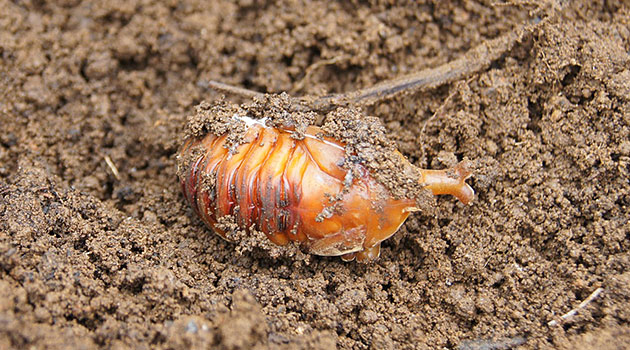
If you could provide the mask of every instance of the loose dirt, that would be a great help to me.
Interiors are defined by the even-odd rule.
[[[630,347],[630,7],[621,1],[576,1],[537,7],[528,2],[511,3],[456,1],[393,3],[385,1],[352,2],[156,1],[0,1],[0,319],[0,348],[72,348],[367,349],[474,349],[541,348],[620,349]],[[261,92],[316,96],[357,90],[415,71],[453,61],[470,49],[526,23],[538,24],[489,67],[469,77],[420,92],[408,92],[360,108],[365,115],[379,118],[396,147],[419,168],[445,168],[466,157],[476,164],[471,184],[478,194],[472,206],[464,206],[451,198],[437,198],[433,209],[413,214],[398,233],[384,243],[380,260],[369,265],[316,256],[271,255],[264,249],[241,250],[208,231],[183,200],[177,178],[176,155],[183,139],[186,119],[199,103],[221,98],[206,82],[215,80]],[[600,287],[604,290],[588,304],[579,305]],[[237,103],[248,103],[244,98],[227,96]],[[560,317],[578,307],[574,317]]]

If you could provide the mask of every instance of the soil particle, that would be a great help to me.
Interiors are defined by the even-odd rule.
[[[630,10],[624,1],[588,1],[503,4],[449,1],[436,3],[338,2],[124,1],[96,2],[72,0],[0,2],[0,262],[0,348],[75,348],[374,349],[628,348],[630,316],[630,226],[628,220],[630,201],[630,55]],[[205,99],[215,106],[274,106],[270,100],[222,101],[204,82],[215,80],[265,93],[319,96],[371,87],[382,80],[452,61],[474,47],[524,24],[539,23],[486,69],[459,81],[397,96],[375,104],[334,111],[328,125],[329,132],[343,131],[344,114],[356,110],[380,120],[357,134],[396,148],[419,168],[443,168],[466,157],[476,165],[472,183],[478,195],[471,207],[447,198],[432,202],[433,209],[413,214],[398,233],[384,243],[380,259],[372,265],[344,263],[335,258],[277,254],[261,249],[241,249],[209,232],[186,205],[177,185],[176,158],[188,115]],[[308,123],[324,124],[324,119],[298,110]],[[580,305],[597,287],[604,290],[585,305]],[[575,308],[575,316],[561,318]],[[373,158],[374,167],[386,166]]]

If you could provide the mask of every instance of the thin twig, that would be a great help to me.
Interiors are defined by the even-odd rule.
[[[104,159],[106,163],[109,167],[113,174],[117,180],[120,180],[119,172],[117,168],[111,159],[107,154],[106,156],[105,154]]]
[[[598,288],[594,291],[583,301],[576,307],[560,317],[561,321],[565,321],[575,316],[578,311],[586,306],[593,300],[599,296],[599,294],[605,290],[602,287]],[[554,326],[560,323],[556,320],[552,320],[548,322],[548,326]]]
[[[211,80],[204,83],[208,86],[220,91],[240,96],[250,98],[256,97],[260,98],[264,97],[264,94],[259,92],[223,83],[216,81]]]

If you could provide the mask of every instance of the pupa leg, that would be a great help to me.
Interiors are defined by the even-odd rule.
[[[462,161],[452,168],[440,170],[428,170],[422,169],[420,170],[422,177],[420,183],[424,184],[427,189],[431,190],[434,195],[452,195],[459,199],[462,203],[467,204],[474,198],[474,190],[464,181],[470,177],[472,173],[469,168],[469,165],[467,161]]]
[[[341,255],[350,258],[350,255],[360,250],[365,240],[365,227],[361,226],[347,230],[343,230],[337,233],[314,240],[309,244],[308,249],[312,254],[326,256],[337,256]]]

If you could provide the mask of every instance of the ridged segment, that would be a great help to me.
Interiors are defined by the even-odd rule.
[[[278,234],[286,235],[289,228],[294,220],[292,216],[286,208],[295,203],[295,196],[290,199],[290,190],[283,178],[283,174],[292,155],[295,147],[295,143],[286,132],[277,133],[277,137],[274,150],[268,156],[263,166],[260,167],[256,183],[256,187],[255,191],[258,195],[257,206],[259,209],[257,220],[257,227],[262,231],[268,234],[269,238],[278,244],[284,244],[286,240],[285,237],[279,237]]]
[[[250,227],[252,223],[257,221],[253,210],[257,205],[254,193],[251,189],[255,184],[255,180],[261,167],[267,159],[269,155],[273,153],[278,133],[271,129],[260,128],[260,130],[241,165],[236,172],[235,187],[235,196],[236,202],[239,206],[238,219],[239,224],[244,227]]]
[[[249,151],[254,145],[257,134],[257,130],[251,128],[245,136],[246,142],[238,146],[234,153],[229,152],[225,154],[217,170],[217,193],[215,217],[221,217],[234,214],[234,208],[237,202],[235,192],[236,185],[235,182],[237,173]]]

